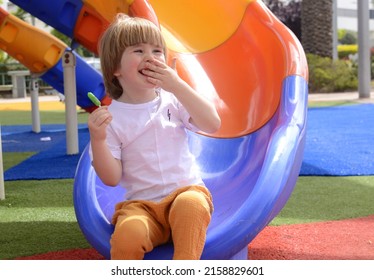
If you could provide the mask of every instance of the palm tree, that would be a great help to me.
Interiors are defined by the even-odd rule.
[[[326,57],[333,57],[333,34],[332,17],[333,9],[332,11],[333,0],[321,0],[317,1],[311,0],[303,0],[301,8],[301,28],[302,32],[301,39],[302,44],[306,53],[310,53]]]

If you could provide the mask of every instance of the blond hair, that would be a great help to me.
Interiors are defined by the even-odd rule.
[[[166,56],[166,46],[160,30],[154,23],[146,19],[134,17],[130,17],[125,14],[119,13],[102,36],[99,43],[99,55],[101,63],[101,68],[103,75],[104,83],[107,93],[112,99],[117,99],[123,94],[123,89],[114,73],[120,67],[121,59],[123,53],[127,47],[143,43],[149,43],[163,48],[165,54]]]

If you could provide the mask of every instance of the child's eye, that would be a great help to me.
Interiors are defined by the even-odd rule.
[[[152,52],[159,54],[162,54],[164,52],[160,49],[156,49]]]
[[[135,49],[134,52],[137,53],[141,53],[144,52],[140,49]]]

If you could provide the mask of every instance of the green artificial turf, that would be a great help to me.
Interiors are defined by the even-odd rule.
[[[89,248],[89,245],[79,228],[75,215],[72,196],[73,190],[73,179],[67,179],[63,180],[49,180],[5,181],[5,200],[0,201],[0,260],[9,259],[13,259],[17,257],[33,255],[40,253],[76,248]],[[3,159],[4,171],[18,164],[34,154],[33,152],[12,153],[8,152],[3,152]]]
[[[13,153],[7,152],[3,152],[3,167],[4,171],[5,171],[11,167],[16,165],[20,163],[30,157],[36,153],[32,152],[11,152]]]
[[[73,179],[63,179],[65,180],[17,181],[5,181],[5,188],[6,199],[0,202],[0,260],[9,259],[41,253],[76,248],[86,248],[90,247],[80,230],[76,220],[72,199]]]
[[[0,259],[8,259],[40,253],[76,248],[90,248],[80,230],[75,217],[72,197],[73,179],[64,180],[18,181],[5,181],[6,199],[0,202]],[[300,177],[290,198],[285,207],[270,225],[295,224],[322,221],[326,221],[360,217],[374,214],[374,176],[364,176],[362,177]]]
[[[0,111],[0,115],[1,125],[19,125],[23,124],[27,125],[32,123],[31,112],[29,111]],[[66,123],[65,116],[65,111],[40,111],[40,120],[41,124],[62,124]],[[79,111],[77,115],[78,117],[78,123],[87,123],[88,113],[83,111]]]
[[[292,194],[286,205],[275,219],[271,223],[271,225],[297,224],[321,221],[326,221],[362,217],[374,214],[374,176],[329,177],[312,176],[308,177],[300,177]]]
[[[326,107],[335,106],[350,105],[357,104],[359,103],[352,101],[337,100],[333,101],[309,101],[308,106],[309,107]]]

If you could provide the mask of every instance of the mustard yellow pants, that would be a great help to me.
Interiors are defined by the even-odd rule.
[[[174,252],[173,259],[178,260],[195,260],[200,259],[205,244],[207,228],[210,222],[213,209],[212,198],[207,188],[200,186],[189,186],[177,190],[159,202],[143,201],[144,200],[122,202],[117,204],[113,217],[112,222],[115,226],[115,228],[110,241],[111,245],[111,259],[134,260],[140,260],[144,258],[145,253],[150,252],[156,246],[172,241],[174,246]]]

